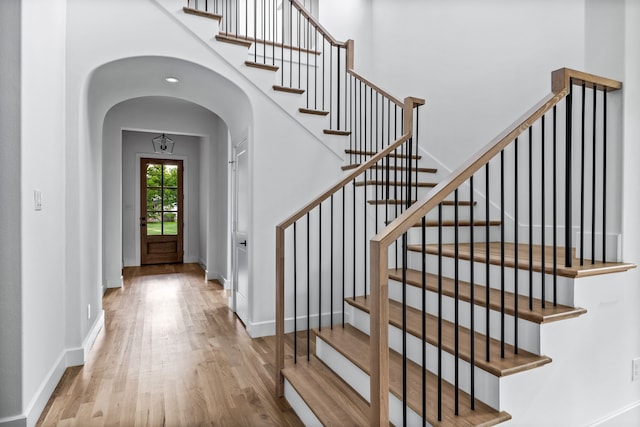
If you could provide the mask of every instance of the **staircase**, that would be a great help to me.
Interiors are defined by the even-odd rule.
[[[306,425],[382,425],[489,426],[512,420],[517,425],[523,421],[505,403],[515,384],[553,380],[544,368],[555,362],[543,352],[547,325],[568,322],[587,313],[574,304],[575,285],[582,277],[621,273],[635,266],[617,261],[607,240],[607,164],[607,93],[622,89],[619,82],[566,68],[552,72],[552,92],[446,178],[439,179],[419,141],[419,109],[425,101],[418,98],[397,99],[354,71],[354,42],[337,42],[297,0],[249,2],[201,1],[197,5],[191,0],[183,12],[219,22],[216,40],[248,51],[244,66],[274,74],[269,96],[282,93],[300,98],[296,114],[318,118],[324,125],[321,137],[345,155],[344,178],[276,227],[277,396],[284,395]],[[522,395],[536,392],[523,386],[515,391]]]

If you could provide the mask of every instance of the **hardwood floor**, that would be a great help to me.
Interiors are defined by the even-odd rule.
[[[274,380],[275,340],[271,337],[251,340],[242,324],[227,307],[227,294],[219,283],[204,280],[204,271],[196,264],[151,266],[125,269],[124,288],[108,290],[103,299],[105,314],[105,327],[100,333],[84,366],[68,368],[41,415],[38,425],[79,426],[130,425],[177,426],[207,425],[226,426],[300,426],[301,422],[285,401],[274,397]]]

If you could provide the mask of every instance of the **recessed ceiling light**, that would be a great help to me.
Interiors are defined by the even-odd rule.
[[[175,77],[166,77],[165,80],[166,82],[171,83],[178,83],[179,81],[179,79]]]

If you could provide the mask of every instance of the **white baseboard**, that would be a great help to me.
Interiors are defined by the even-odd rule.
[[[65,371],[67,367],[66,362],[67,351],[63,351],[48,373],[32,399],[25,408],[25,414],[26,426],[29,427],[35,426],[43,410]]]
[[[639,425],[640,421],[640,401],[639,401],[625,407],[596,421],[587,427],[630,427]]]
[[[0,427],[26,427],[27,423],[26,417],[23,415],[19,415],[19,416],[0,418]]]
[[[98,335],[104,326],[105,320],[105,314],[104,310],[101,310],[98,317],[94,323],[83,343],[83,360],[81,364],[84,364],[88,358],[89,353],[92,348],[95,341]],[[78,366],[76,365],[67,365],[70,366]]]
[[[120,278],[116,278],[108,279],[106,281],[106,288],[121,288],[123,285],[123,276],[118,277]]]
[[[33,398],[26,407],[24,416],[0,419],[0,426],[3,427],[30,427],[35,426],[43,410],[65,371],[69,367],[83,365],[85,362],[98,334],[104,326],[104,310],[102,310],[93,325],[83,343],[83,347],[77,348],[67,349],[61,354],[48,373]]]
[[[275,335],[275,320],[268,320],[270,321],[256,322],[250,322],[246,324],[247,333],[253,338],[257,338],[265,336],[271,336]],[[293,331],[294,323],[293,317],[285,318],[285,331],[288,332]],[[306,327],[307,316],[298,316],[297,324],[298,330],[307,328]],[[334,324],[337,324],[342,321],[342,312],[334,312],[333,315]],[[310,315],[311,328],[315,328],[317,324],[318,314]],[[322,313],[323,325],[328,324],[329,317],[329,313]],[[345,322],[349,322],[349,317],[348,312],[345,312]]]

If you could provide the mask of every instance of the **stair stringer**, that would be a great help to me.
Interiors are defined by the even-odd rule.
[[[621,359],[622,349],[610,347],[610,336],[628,326],[616,308],[625,301],[625,289],[629,286],[628,272],[574,279],[576,304],[586,309],[587,313],[578,317],[541,325],[540,330],[541,351],[553,359],[552,363],[528,372],[526,376],[515,375],[507,378],[502,385],[500,403],[514,418],[508,425],[521,427],[546,426],[577,426],[592,425],[594,420],[603,419],[619,412],[623,404],[618,397],[637,387],[631,380],[631,362],[625,358]],[[620,383],[627,384],[621,391]],[[611,360],[619,362],[612,366]]]
[[[183,12],[184,0],[152,0],[165,10],[176,21],[203,43],[210,48],[213,53],[218,56],[232,67],[280,109],[306,130],[310,136],[336,154],[340,159],[344,158],[344,145],[334,143],[337,138],[346,138],[333,136],[331,140],[324,137],[323,130],[328,127],[329,120],[325,117],[308,117],[297,110],[303,104],[291,94],[276,94],[272,87],[276,82],[275,73],[268,71],[250,68],[244,64],[248,57],[247,49],[242,46],[237,46],[215,40],[215,36],[218,32],[218,23],[206,18],[187,14]]]

